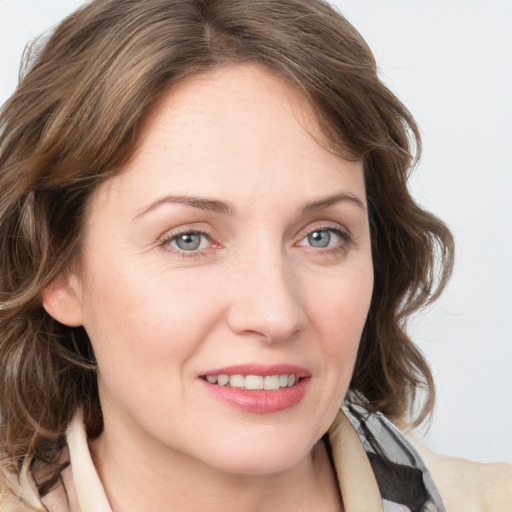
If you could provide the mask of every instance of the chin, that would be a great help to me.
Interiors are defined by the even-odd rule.
[[[280,473],[291,469],[298,465],[311,451],[298,452],[291,447],[286,450],[274,450],[269,453],[266,451],[260,451],[257,446],[253,446],[251,450],[246,449],[243,451],[232,451],[224,457],[222,461],[218,461],[215,465],[217,469],[229,474],[253,476],[261,476]]]
[[[238,435],[236,431],[230,430],[228,436],[224,437],[210,438],[210,444],[197,451],[199,459],[220,471],[231,474],[248,475],[263,475],[277,473],[288,470],[297,465],[308,456],[318,439],[307,433],[292,432],[288,431],[284,432],[280,428],[272,431],[253,429],[248,429]]]

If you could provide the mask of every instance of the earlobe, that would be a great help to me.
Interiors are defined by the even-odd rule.
[[[42,293],[42,304],[47,313],[60,323],[71,327],[75,327],[83,325],[82,303],[80,290],[76,278],[67,272],[63,272],[52,281]]]

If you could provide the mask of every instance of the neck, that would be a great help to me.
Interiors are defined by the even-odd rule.
[[[309,454],[292,467],[274,474],[235,474],[222,471],[179,452],[138,439],[130,438],[129,433],[116,428],[114,433],[109,430],[106,422],[106,428],[99,438],[90,442],[93,459],[111,505],[113,512],[126,512],[132,510],[147,510],[191,512],[203,511],[214,512],[237,512],[241,510],[248,512],[276,512],[321,510],[327,512],[338,512],[342,510],[338,484],[323,442],[318,443],[313,453]]]

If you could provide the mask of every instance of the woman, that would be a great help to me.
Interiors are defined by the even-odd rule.
[[[3,495],[2,510],[98,511],[151,510],[457,510],[509,510],[510,467],[492,465],[479,469],[424,453],[427,468],[414,447],[387,418],[402,427],[422,422],[433,409],[433,382],[427,365],[403,329],[406,316],[437,297],[451,272],[453,242],[444,224],[414,204],[405,183],[419,140],[416,125],[404,106],[378,81],[374,59],[360,35],[337,13],[320,1],[104,0],[90,3],[62,23],[41,50],[1,117],[0,163],[2,266],[1,361],[5,384],[1,394]],[[427,395],[418,417],[410,416],[419,389]],[[464,488],[474,480],[483,487],[468,494]],[[456,468],[460,482],[446,479]]]

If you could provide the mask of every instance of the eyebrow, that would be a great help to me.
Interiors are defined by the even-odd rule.
[[[229,202],[219,200],[186,195],[167,195],[151,203],[136,215],[133,220],[137,220],[157,208],[163,204],[168,204],[176,203],[191,206],[199,209],[216,213],[234,215],[236,210],[233,204]]]
[[[312,212],[327,208],[332,205],[342,202],[350,202],[366,212],[367,208],[361,199],[355,195],[345,192],[341,192],[341,193],[326,197],[306,204],[302,209],[302,213],[312,213]]]
[[[208,198],[186,195],[167,195],[153,202],[139,212],[133,219],[135,221],[156,209],[163,204],[171,204],[176,203],[189,206],[203,210],[221,214],[236,215],[236,208],[231,202]],[[338,203],[347,201],[352,203],[361,209],[366,212],[366,207],[360,198],[350,193],[344,192],[306,203],[300,210],[303,214],[311,213]]]

